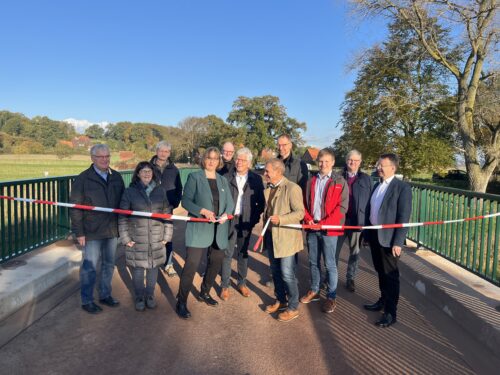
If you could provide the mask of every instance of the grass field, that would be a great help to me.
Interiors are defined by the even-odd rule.
[[[9,154],[7,155],[0,155],[0,181],[10,181],[14,180],[60,176],[77,174],[89,167],[91,162],[89,155],[72,155],[71,157],[60,160],[54,155],[46,155],[30,154],[19,155]],[[113,164],[117,159],[112,159]]]

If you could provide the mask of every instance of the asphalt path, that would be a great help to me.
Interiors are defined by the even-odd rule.
[[[277,322],[276,316],[264,313],[264,306],[274,301],[273,290],[265,285],[270,276],[266,254],[252,253],[249,263],[248,285],[252,293],[249,298],[244,298],[232,288],[229,301],[221,303],[214,309],[190,296],[188,304],[193,316],[191,320],[180,320],[174,312],[179,278],[170,278],[160,272],[156,292],[159,308],[140,313],[134,310],[131,278],[122,255],[118,260],[113,282],[113,295],[122,302],[118,308],[106,308],[100,315],[89,315],[80,309],[79,293],[75,292],[36,322],[0,349],[0,374],[283,374],[389,374],[393,373],[424,374],[497,374],[500,362],[473,337],[464,332],[450,317],[430,303],[408,283],[402,282],[397,325],[384,329],[374,326],[379,314],[363,310],[362,304],[378,299],[378,284],[368,252],[364,249],[356,282],[357,291],[351,294],[345,288],[347,249],[343,249],[340,262],[337,307],[333,314],[322,314],[319,301],[299,306],[300,317],[288,323]],[[174,242],[176,270],[180,273],[183,262],[184,252],[183,224],[176,224]],[[307,293],[309,276],[306,251],[299,255],[298,276],[301,295]],[[202,279],[197,274],[193,292],[197,293]],[[220,292],[218,278],[214,295]],[[233,278],[236,264],[233,260]]]

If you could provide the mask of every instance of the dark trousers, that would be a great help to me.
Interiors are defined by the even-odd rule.
[[[237,250],[238,287],[246,284],[246,280],[248,267],[248,250],[251,234],[251,227],[241,222],[241,217],[235,217],[233,220],[229,240],[229,244],[228,248],[225,252],[225,256],[223,261],[221,275],[222,280],[221,285],[224,289],[230,287],[231,264],[235,246]]]
[[[399,257],[394,257],[392,254],[392,248],[381,246],[378,240],[377,231],[375,230],[370,230],[368,238],[370,245],[374,267],[378,274],[379,286],[381,293],[381,300],[384,304],[384,309],[385,313],[390,313],[395,318],[397,314],[397,306],[399,298],[400,288],[398,261]]]
[[[193,283],[194,276],[205,253],[205,249],[207,252],[207,265],[201,288],[201,293],[209,293],[214,283],[216,277],[221,267],[224,256],[224,250],[217,249],[212,246],[207,249],[203,248],[186,247],[186,254],[187,254],[184,267],[181,274],[180,280],[179,291],[177,297],[180,302],[186,303]]]

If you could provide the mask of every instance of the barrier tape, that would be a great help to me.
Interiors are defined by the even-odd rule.
[[[370,230],[402,228],[434,225],[438,225],[455,223],[479,220],[500,216],[500,212],[492,214],[483,215],[467,218],[438,221],[431,221],[416,223],[408,223],[386,224],[366,226],[329,225],[312,224],[290,224],[280,225],[282,227],[298,229],[323,230],[337,230],[341,231],[348,230]],[[270,220],[268,220],[253,249],[255,252],[260,245]]]
[[[33,199],[5,196],[0,196],[0,199],[36,204],[44,204],[56,206],[86,210],[137,216],[156,218],[170,220],[188,221],[197,222],[210,222],[210,220],[205,218],[199,218],[177,215],[145,212],[92,206]],[[281,225],[284,227],[298,229],[323,230],[373,230],[395,228],[402,228],[423,226],[447,224],[487,219],[500,216],[500,211],[498,213],[483,215],[467,218],[437,221],[431,221],[416,223],[408,223],[386,224],[366,226],[330,225],[311,224],[291,224]],[[268,219],[261,233],[253,250],[256,251],[260,245],[271,219]],[[226,215],[230,221],[234,215]]]
[[[170,214],[154,213],[138,211],[118,209],[101,207],[67,203],[33,199],[4,196],[0,196],[0,199],[15,201],[17,201],[34,204],[43,204],[91,211],[95,211],[127,215],[138,216],[162,219],[173,220],[199,222],[210,222],[210,220],[205,218],[200,218],[177,215]],[[233,215],[226,215],[230,221],[233,217]]]

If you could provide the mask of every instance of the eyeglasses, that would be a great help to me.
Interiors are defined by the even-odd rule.
[[[151,174],[154,172],[150,169],[143,169],[138,172],[140,173],[147,174]]]
[[[109,159],[110,157],[110,155],[91,155],[94,157],[98,159]]]
[[[204,160],[213,161],[217,161],[217,162],[221,159],[217,158],[212,158],[208,157]]]
[[[223,153],[228,154],[234,154],[234,151],[223,150]]]
[[[355,163],[360,162],[362,161],[359,159],[349,159],[346,161],[354,163],[357,162]]]
[[[240,162],[245,163],[249,161],[245,159],[241,159],[239,158],[235,160],[237,161],[235,162]]]
[[[375,168],[379,169],[391,167],[395,167],[391,164],[387,165],[377,165],[377,167]]]

